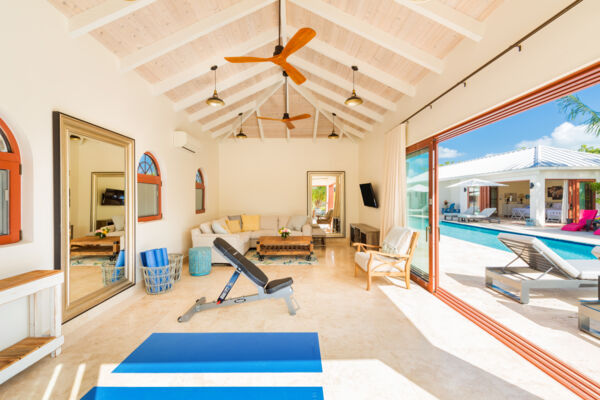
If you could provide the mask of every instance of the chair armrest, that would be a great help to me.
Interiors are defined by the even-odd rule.
[[[312,236],[312,225],[307,223],[308,224],[303,225],[301,229],[303,236]]]
[[[357,251],[362,252],[366,252],[368,248],[374,248],[378,249],[382,248],[379,246],[366,244],[364,243],[356,242],[351,244],[353,245],[351,246],[357,247]]]
[[[400,259],[408,259],[410,255],[406,254],[394,254],[386,253],[378,251],[371,250],[367,250],[366,253],[384,256],[386,257]]]

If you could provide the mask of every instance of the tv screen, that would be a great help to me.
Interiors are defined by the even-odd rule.
[[[374,193],[373,188],[371,183],[366,183],[364,184],[360,184],[360,187],[364,205],[369,207],[378,208],[378,206],[376,198]]]
[[[124,205],[124,190],[115,189],[111,189],[107,188],[103,194],[102,193],[101,205]]]

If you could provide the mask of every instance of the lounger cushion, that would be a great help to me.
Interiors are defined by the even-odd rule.
[[[381,264],[389,262],[392,263],[398,267],[400,271],[404,271],[404,268],[406,261],[377,255],[372,264],[371,267],[372,270]],[[369,270],[368,269],[368,265],[370,257],[370,254],[365,252],[355,252],[355,262],[359,267],[365,271]],[[399,270],[388,265],[385,266],[375,270],[378,272],[388,272],[392,271],[396,272]]]
[[[600,275],[600,260],[579,260],[568,260],[568,262],[580,272],[578,279],[587,280],[597,280]]]

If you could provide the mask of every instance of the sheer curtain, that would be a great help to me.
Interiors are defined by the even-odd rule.
[[[384,174],[383,191],[381,217],[381,242],[391,228],[396,225],[405,226],[406,222],[405,204],[406,198],[406,159],[405,155],[406,147],[406,139],[407,129],[406,124],[402,124],[385,134],[384,143]]]

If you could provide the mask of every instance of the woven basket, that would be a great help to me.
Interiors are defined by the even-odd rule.
[[[182,270],[183,254],[177,254],[173,253],[168,255],[169,262],[170,266],[174,269],[173,275],[174,279],[175,282],[181,280]]]
[[[102,278],[102,282],[104,286],[110,285],[123,279],[124,278],[125,266],[118,267],[114,266],[117,264],[113,261],[108,261],[101,264]]]
[[[144,280],[146,293],[152,295],[161,294],[167,292],[173,288],[175,282],[181,278],[183,254],[169,254],[169,266],[151,267],[141,267]]]

